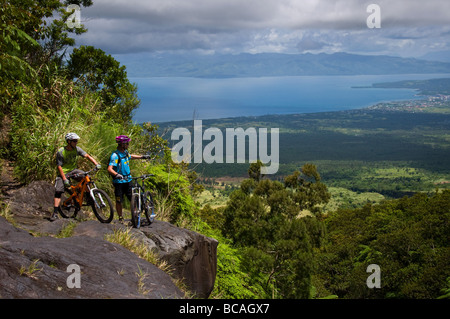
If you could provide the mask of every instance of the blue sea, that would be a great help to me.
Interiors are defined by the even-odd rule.
[[[141,101],[140,107],[136,110],[133,120],[138,123],[147,122],[157,123],[172,121],[199,119],[212,119],[245,116],[256,116],[272,114],[283,114],[310,113],[356,109],[370,106],[380,102],[403,100],[418,99],[417,91],[409,89],[395,89],[353,88],[370,86],[374,83],[399,81],[404,80],[419,80],[449,77],[449,74],[403,74],[399,75],[328,76],[304,76],[241,78],[212,79],[180,77],[130,78],[138,87],[138,95]]]

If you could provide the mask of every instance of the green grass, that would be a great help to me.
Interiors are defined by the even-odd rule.
[[[38,275],[42,270],[43,269],[38,266],[39,260],[40,259],[35,259],[27,266],[22,265],[19,269],[18,271],[21,276],[26,276],[33,279],[37,279],[38,277]]]
[[[345,188],[339,187],[329,187],[328,189],[331,195],[331,199],[324,207],[324,212],[331,212],[335,211],[340,208],[353,208],[360,207],[368,203],[375,204],[385,200],[385,196],[378,193],[372,192],[364,192],[360,193],[358,192],[354,192]]]
[[[228,201],[228,196],[220,189],[205,189],[202,193],[197,196],[196,200],[198,204],[202,207],[208,204],[213,208],[217,208],[220,207],[225,206],[227,201]]]

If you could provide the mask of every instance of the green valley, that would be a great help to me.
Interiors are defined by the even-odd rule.
[[[376,198],[397,198],[417,192],[431,192],[437,189],[447,189],[450,185],[450,113],[450,103],[445,95],[432,95],[419,100],[382,103],[364,109],[344,111],[302,114],[274,115],[207,120],[203,120],[204,129],[214,127],[223,131],[227,128],[279,128],[280,133],[279,140],[280,167],[277,174],[266,177],[271,179],[280,180],[306,163],[315,163],[323,181],[328,187],[344,188],[356,196],[346,196],[347,200],[337,200],[347,206],[354,207],[361,193],[379,194]],[[209,164],[203,163],[192,165],[203,180],[208,179],[211,187],[217,179],[217,185],[233,187],[232,179],[247,178],[248,163],[244,164],[215,163]],[[160,131],[166,131],[166,136],[170,137],[170,131],[177,127],[192,127],[192,121],[160,123]],[[433,81],[444,94],[449,86],[446,78],[439,81]],[[430,87],[423,81],[417,81],[417,87]],[[226,187],[215,187],[216,192]]]

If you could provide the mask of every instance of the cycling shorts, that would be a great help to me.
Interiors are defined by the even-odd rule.
[[[132,189],[131,182],[126,182],[128,183],[114,183],[116,202],[121,203],[123,202],[124,195],[127,197],[130,202],[131,202]]]

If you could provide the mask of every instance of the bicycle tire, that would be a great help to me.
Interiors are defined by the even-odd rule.
[[[66,190],[61,199],[61,202],[59,208],[59,214],[64,218],[75,218],[77,215],[80,209],[80,207],[76,204],[74,199],[69,199],[71,195],[71,193]]]
[[[154,208],[154,203],[153,198],[150,192],[148,191],[147,190],[144,194],[144,199],[145,203],[144,210],[147,222],[150,224],[153,223],[155,217]]]
[[[130,206],[131,214],[131,221],[134,228],[140,228],[140,219],[141,212],[139,209],[139,195],[137,194],[133,194],[131,198]]]
[[[90,205],[94,213],[98,220],[102,223],[109,223],[113,220],[114,214],[114,210],[112,202],[110,198],[104,190],[97,189],[92,190],[92,195],[90,195]],[[91,197],[93,194],[93,198]]]

